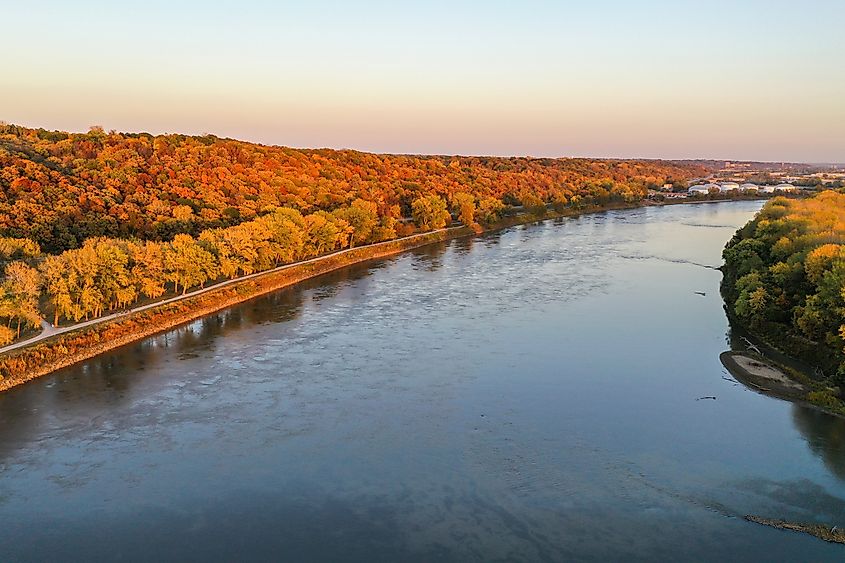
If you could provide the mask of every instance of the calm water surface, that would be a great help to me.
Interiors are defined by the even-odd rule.
[[[517,228],[476,239],[455,241],[330,275],[214,315],[0,395],[0,561],[347,560],[351,561],[638,560],[844,560],[845,547],[744,522],[742,514],[845,525],[845,423],[831,417],[754,393],[732,381],[717,358],[727,347],[728,327],[718,290],[723,243],[761,206],[756,201],[611,212]]]

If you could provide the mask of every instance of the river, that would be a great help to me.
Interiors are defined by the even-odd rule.
[[[843,560],[845,548],[805,535],[772,529],[742,520],[743,515],[845,525],[845,421],[753,392],[731,380],[718,359],[728,345],[729,329],[718,290],[722,246],[760,208],[760,202],[734,202],[615,211],[522,226],[472,239],[456,240],[333,273],[230,309],[0,394],[0,558],[4,561],[186,561],[283,560],[296,561],[695,560],[700,561]]]

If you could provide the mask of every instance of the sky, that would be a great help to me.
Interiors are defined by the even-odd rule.
[[[4,23],[0,41],[0,120],[33,127],[83,132],[96,123],[108,130],[210,134],[284,146],[348,148],[387,153],[682,158],[845,163],[845,0],[627,1],[375,1],[192,1],[0,0]]]

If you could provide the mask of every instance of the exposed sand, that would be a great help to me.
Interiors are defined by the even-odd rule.
[[[788,399],[803,399],[810,390],[807,386],[792,379],[781,369],[763,359],[747,353],[728,351],[720,355],[721,362],[737,380],[759,391]]]
[[[734,361],[741,367],[752,375],[759,378],[770,381],[779,385],[800,391],[804,389],[804,386],[792,380],[781,370],[771,365],[764,363],[757,359],[738,354],[733,356]]]

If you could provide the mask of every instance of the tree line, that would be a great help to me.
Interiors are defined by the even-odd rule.
[[[753,331],[768,337],[786,351],[806,359],[822,368],[835,384],[845,384],[845,259],[845,194],[832,191],[825,191],[810,199],[791,199],[777,197],[768,202],[754,219],[736,233],[723,252],[725,261],[723,291],[733,314]]]
[[[0,291],[0,317],[6,320],[5,326],[0,325],[0,344],[7,344],[20,334],[22,327],[38,328],[42,318],[40,301],[52,310],[52,321],[57,326],[62,319],[77,322],[126,308],[145,300],[155,300],[166,293],[181,294],[214,281],[247,275],[347,248],[397,238],[396,222],[389,216],[379,216],[374,203],[356,198],[350,205],[331,212],[321,211],[305,215],[292,208],[278,208],[267,214],[231,227],[203,230],[197,239],[187,234],[178,234],[170,241],[164,242],[98,237],[87,239],[82,247],[44,256],[37,244],[26,239],[0,238],[0,254],[4,276]],[[442,228],[452,219],[445,202],[436,196],[427,196],[414,201],[414,218],[423,231]],[[470,195],[460,194],[455,201],[456,213],[472,225],[476,205]]]
[[[234,278],[338,250],[444,227],[454,217],[467,226],[495,223],[507,207],[520,207],[539,216],[551,205],[558,209],[639,200],[652,187],[672,178],[689,178],[706,172],[701,164],[652,161],[379,155],[349,151],[288,149],[204,136],[107,133],[98,127],[82,134],[0,125],[0,346],[17,338],[27,329],[37,329],[44,316],[56,323],[87,320],[169,294],[180,294],[217,280]]]
[[[348,150],[305,150],[260,145],[212,136],[159,135],[107,132],[96,126],[86,133],[70,133],[0,124],[0,236],[33,239],[49,254],[83,246],[86,239],[100,236],[169,242],[177,233],[198,237],[203,230],[230,226],[259,217],[278,207],[290,207],[305,215],[321,210],[332,211],[359,199],[375,203],[379,214],[399,220],[413,216],[413,201],[433,194],[448,202],[461,192],[514,205],[530,194],[548,203],[568,201],[573,197],[600,199],[642,197],[649,186],[661,185],[668,179],[685,179],[704,175],[707,170],[702,164],[639,160],[560,159],[398,155],[380,155]]]

